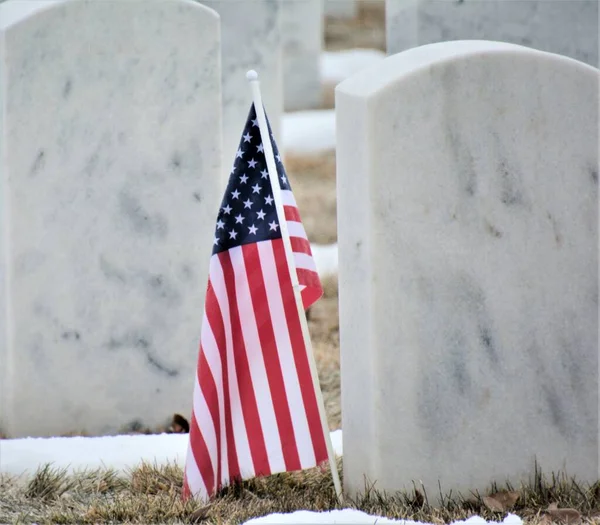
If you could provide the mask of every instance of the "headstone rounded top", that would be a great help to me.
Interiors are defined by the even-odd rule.
[[[596,74],[600,73],[598,69],[572,58],[512,43],[482,40],[456,40],[428,44],[408,49],[392,55],[362,70],[338,84],[336,92],[363,97],[370,97],[407,76],[422,72],[428,68],[446,62],[450,62],[478,55],[500,55],[513,57],[517,55],[551,59],[556,62],[561,61],[574,67],[586,69]]]
[[[73,4],[77,4],[71,0],[28,0],[25,2],[17,0],[8,0],[0,3],[0,30],[5,30],[25,20],[33,15],[37,15],[50,10],[55,7]],[[184,5],[188,6],[198,11],[203,11],[217,19],[220,18],[217,12],[207,6],[193,0],[177,0],[166,4],[170,6]],[[95,7],[99,3],[91,2],[87,4]]]

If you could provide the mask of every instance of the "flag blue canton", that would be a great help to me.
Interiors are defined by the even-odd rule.
[[[226,191],[219,210],[213,244],[213,254],[228,250],[237,246],[281,238],[280,226],[268,173],[265,155],[254,105],[252,104],[236,155]],[[281,190],[292,190],[289,183],[267,116],[267,123]]]

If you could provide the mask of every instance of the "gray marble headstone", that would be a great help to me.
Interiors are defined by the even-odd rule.
[[[246,72],[251,69],[256,70],[259,75],[262,97],[276,140],[280,139],[283,104],[282,44],[280,26],[280,2],[276,0],[202,0],[201,3],[215,10],[220,15],[222,51],[221,56],[222,68],[223,128],[223,167],[228,176],[231,169],[252,101],[252,94],[246,78]]]
[[[386,0],[386,37],[388,54],[394,54],[413,47],[436,42],[455,40],[482,39],[512,43],[567,56],[597,67],[599,66],[599,0]]]
[[[537,460],[544,472],[565,472],[586,483],[598,480],[598,218],[599,70],[569,58],[506,43],[461,41],[426,45],[388,57],[339,84],[336,89],[340,331],[344,481],[349,492],[364,490],[365,476],[381,490],[409,490],[421,481],[432,498],[441,492],[487,491],[491,482],[527,482]]]
[[[210,9],[188,0],[119,1],[7,1],[0,6],[1,160],[0,315],[0,431],[11,437],[57,435],[72,432],[103,434],[140,426],[158,427],[176,412],[189,414],[215,216],[225,183],[221,170],[220,47],[218,16]]]
[[[324,0],[279,0],[282,7],[281,20],[284,85],[284,110],[291,111],[315,108],[321,106],[322,92],[320,72],[320,62],[324,36],[323,18],[324,14]]]

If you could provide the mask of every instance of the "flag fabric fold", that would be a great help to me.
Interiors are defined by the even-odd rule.
[[[226,190],[217,217],[201,331],[199,352],[194,388],[188,450],[185,464],[183,496],[207,499],[220,489],[235,480],[313,467],[327,459],[327,447],[287,260],[255,109],[253,103],[244,129]],[[290,237],[304,308],[310,307],[323,293],[310,245],[277,147],[267,118],[268,131],[274,155],[286,222]]]

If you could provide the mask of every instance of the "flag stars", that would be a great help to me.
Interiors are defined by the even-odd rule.
[[[262,115],[260,122],[256,114],[252,114],[246,125],[236,149],[227,186],[213,233],[213,253],[217,253],[243,245],[281,237],[282,219],[277,216],[275,206],[280,204],[275,198],[271,184],[271,178],[282,191],[289,190],[291,182],[283,166],[285,154],[277,149],[271,130],[262,136]],[[268,165],[266,158],[267,149],[270,155],[269,162],[275,162]]]

